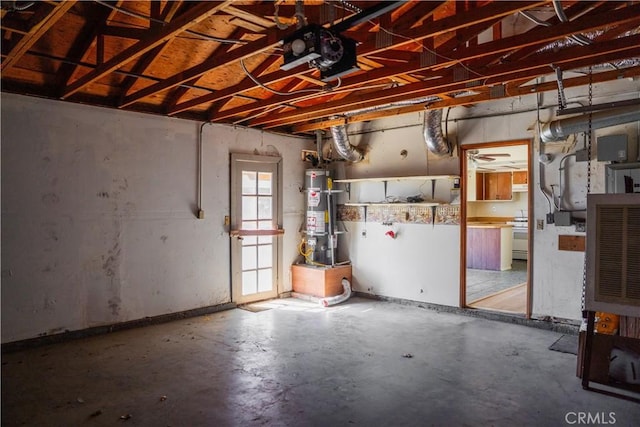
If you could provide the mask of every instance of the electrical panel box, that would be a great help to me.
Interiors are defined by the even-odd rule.
[[[611,135],[599,137],[597,139],[597,161],[604,161],[623,162],[627,160],[628,154],[627,134],[622,134],[620,135]]]
[[[557,226],[570,226],[571,224],[571,213],[567,211],[557,211],[557,209],[554,213],[554,224]]]

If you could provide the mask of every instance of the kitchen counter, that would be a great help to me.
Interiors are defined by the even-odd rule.
[[[512,259],[512,241],[513,239],[512,226],[505,224],[493,224],[482,223],[474,225],[467,225],[467,242],[466,246],[467,262],[467,268],[501,271],[511,269]]]
[[[467,228],[505,228],[509,227],[509,228],[513,227],[513,226],[509,224],[499,223],[467,223]]]

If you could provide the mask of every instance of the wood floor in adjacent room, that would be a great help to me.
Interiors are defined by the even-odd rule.
[[[526,310],[526,283],[523,283],[503,290],[491,295],[479,299],[468,304],[469,307],[474,308],[478,308],[502,312],[509,313],[524,313]]]
[[[615,415],[616,426],[636,426],[640,415],[639,404],[584,390],[575,375],[576,356],[547,349],[562,335],[551,331],[386,302],[357,298],[325,310],[316,304],[295,299],[277,300],[262,304],[263,310],[235,310],[5,354],[2,358],[2,426],[359,426],[565,426],[567,414],[582,411]]]

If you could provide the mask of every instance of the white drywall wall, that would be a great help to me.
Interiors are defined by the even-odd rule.
[[[457,306],[459,275],[459,226],[437,226],[433,229],[419,225],[399,225],[402,231],[397,240],[385,240],[383,225],[367,224],[367,238],[362,238],[363,223],[347,223],[350,232],[342,239],[343,249],[353,262],[356,290],[388,296]],[[349,126],[348,133],[364,132],[350,137],[352,144],[367,148],[366,160],[359,164],[344,165],[338,173],[348,178],[441,174],[460,174],[458,157],[438,159],[427,153],[422,136],[422,114],[412,114]],[[584,235],[573,228],[545,224],[544,230],[534,230],[533,273],[533,316],[578,320],[581,315],[581,296],[584,253],[558,250],[558,235]],[[537,116],[535,95],[479,104],[471,108],[456,107],[450,113],[449,133],[460,145],[525,139],[534,141],[534,160],[540,152],[535,130]],[[625,79],[594,86],[594,104],[637,97],[640,90],[640,81]],[[567,168],[568,185],[565,199],[578,208],[584,205],[586,189],[586,163],[577,164],[569,158]],[[595,131],[593,154],[595,160],[595,142],[598,136],[624,133],[628,135],[630,159],[637,157],[640,123],[631,123]],[[559,184],[558,170],[560,158],[567,152],[576,151],[570,144],[550,144],[543,149],[555,153],[556,159],[544,169],[546,186]],[[514,206],[485,203],[474,207],[471,216],[512,216],[507,211]],[[591,171],[591,193],[604,192],[605,163],[593,160]],[[565,90],[569,108],[587,104],[587,87]],[[536,189],[532,209],[534,220],[544,220],[549,206],[541,192]],[[542,104],[554,107],[540,110],[541,122],[554,120],[556,93],[547,93],[541,98]],[[526,209],[526,193],[516,195],[517,209]],[[534,170],[534,189],[540,181],[537,160],[532,166]],[[424,284],[428,288],[419,293],[419,286]],[[581,134],[576,148],[581,148]],[[408,151],[406,157],[400,154],[402,150]]]
[[[365,293],[452,306],[459,306],[459,269],[460,227],[449,225],[411,224],[395,224],[389,227],[379,223],[348,222],[349,236],[346,240],[346,249],[352,262],[354,289]],[[391,229],[396,233],[395,240],[384,234]]]
[[[205,125],[203,132],[203,220],[197,219],[197,149],[200,123],[40,99],[2,93],[2,343],[70,330],[76,330],[230,302],[229,239],[224,226],[224,217],[229,214],[229,152],[282,155],[284,176],[284,228],[281,291],[290,290],[290,267],[297,255],[298,229],[302,220],[303,198],[297,188],[303,185],[303,164],[300,160],[300,149],[313,147],[308,141],[222,125]]]
[[[454,225],[408,224],[394,224],[392,228],[397,232],[397,239],[392,239],[384,235],[390,228],[379,223],[347,222],[348,233],[340,237],[341,258],[348,258],[352,260],[354,288],[358,291],[390,297],[455,306],[459,305],[459,290],[460,226]],[[350,137],[351,143],[366,148],[367,153],[364,161],[357,164],[347,164],[337,170],[337,176],[356,178],[395,176],[458,175],[458,161],[456,157],[440,159],[428,152],[422,135],[422,115],[416,113],[376,122],[355,124],[349,127],[349,132],[367,132]],[[431,181],[392,181],[387,184],[387,194],[390,198],[423,194],[426,199],[431,199]],[[351,201],[382,202],[385,196],[383,182],[351,183]],[[451,199],[451,180],[437,180],[434,199],[447,204]],[[347,202],[346,194],[338,200]],[[400,153],[406,149],[406,156]],[[366,229],[366,237],[361,236]]]

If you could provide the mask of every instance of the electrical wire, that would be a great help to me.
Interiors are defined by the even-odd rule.
[[[26,53],[40,58],[45,58],[54,61],[58,61],[62,63],[93,69],[95,69],[97,65],[84,62],[72,60],[48,54],[37,52],[31,50]],[[147,75],[131,72],[120,70],[114,70],[113,73],[125,76],[150,80],[156,82],[162,81],[162,79]],[[177,86],[193,89],[213,92],[216,90],[207,87],[182,83]],[[260,99],[249,97],[245,95],[234,95],[240,97],[245,97],[255,101]]]
[[[285,96],[294,94],[307,93],[311,92],[313,93],[324,92],[328,90],[324,89],[304,89],[292,92],[286,93],[288,92],[281,92],[270,88],[265,85],[259,81],[249,72],[244,63],[244,60],[241,59],[240,62],[241,66],[247,77],[248,77],[256,84],[266,90],[277,95]],[[339,78],[339,84],[341,81]]]
[[[458,60],[448,57],[428,48],[420,41],[416,39],[393,32],[370,20],[368,22],[375,26],[378,26],[380,30],[385,32],[390,35],[402,38],[406,40],[412,41],[423,48],[426,51],[436,56],[444,59],[449,61],[453,61],[464,68],[468,71],[478,76],[483,77],[488,77],[472,69],[465,65],[462,61]]]
[[[269,108],[259,113],[238,120],[232,123],[234,125],[244,122],[248,120],[252,120],[263,115],[285,106],[288,107],[297,109],[298,107],[292,104],[286,103],[282,103]],[[352,89],[348,89],[346,88],[341,91],[333,92],[335,93],[339,93],[343,91],[353,91],[362,90],[375,89],[388,86],[388,82],[384,84],[370,85],[357,87]],[[308,100],[315,97],[315,93],[314,95],[308,95],[295,100],[297,102]]]
[[[110,4],[100,0],[93,0],[97,3],[101,5],[109,8],[115,11],[137,18],[146,20],[163,25],[167,25],[167,22],[126,9],[116,6]],[[211,41],[213,41],[225,44],[247,44],[248,42],[243,40],[218,38],[219,37],[212,36],[187,29],[185,32],[192,35],[196,36],[199,38]]]

